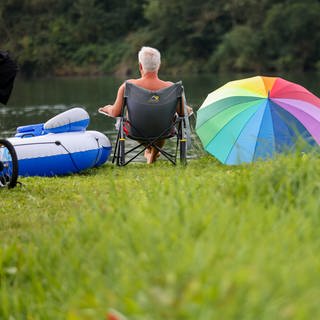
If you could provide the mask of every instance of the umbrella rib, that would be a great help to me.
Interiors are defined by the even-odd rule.
[[[314,136],[310,131],[308,128],[309,126],[302,121],[300,117],[301,117],[301,115],[299,116],[295,115],[292,111],[298,112],[308,117],[314,121],[318,122],[319,120],[314,114],[307,112],[307,110],[302,109],[295,105],[290,104],[285,102],[280,101],[280,103],[276,101],[272,101],[275,105],[282,109],[286,111],[290,114],[296,119],[302,123],[302,124],[315,140],[317,141]],[[289,110],[287,109],[288,107],[289,109]]]
[[[261,127],[260,125],[259,130],[255,144],[253,155],[253,159],[256,152],[258,141],[258,137],[260,136],[262,125]],[[266,110],[267,112],[267,107],[266,105],[265,110],[261,119],[261,123],[265,115]],[[272,131],[274,132],[274,126],[273,122],[271,122],[272,126]],[[273,145],[275,145],[274,133],[273,135]],[[271,115],[271,111],[270,109],[270,113]]]
[[[226,161],[229,157],[233,149],[233,147],[241,135],[245,128],[248,123],[256,113],[258,110],[257,111],[253,113],[245,123],[245,126],[244,124],[235,141],[235,142],[232,147],[228,153],[226,159],[225,157]],[[237,115],[237,116],[241,114],[242,112]],[[221,128],[220,132],[222,130]]]
[[[257,98],[249,101],[247,102],[254,102],[258,100],[262,100],[266,98],[258,97]],[[242,101],[243,102],[241,102],[234,104],[231,106],[229,107],[234,107],[241,104],[246,103]],[[211,120],[213,118],[208,118],[207,120],[202,123],[201,122],[201,126],[202,126],[207,122]],[[226,109],[224,109],[220,111],[216,114],[213,116],[215,117],[225,110]],[[222,99],[220,100],[213,102],[215,103],[219,101],[224,100]],[[231,98],[229,97],[227,98],[223,98],[226,99]],[[243,96],[238,96],[241,97]]]

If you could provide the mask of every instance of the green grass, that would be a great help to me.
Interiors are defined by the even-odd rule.
[[[11,190],[0,189],[0,319],[55,319],[105,319],[109,309],[116,309],[129,319],[204,319],[320,319],[320,236],[320,159],[314,155],[293,155],[280,157],[276,160],[235,167],[221,166],[211,156],[190,161],[186,168],[160,161],[154,165],[132,164],[120,169],[110,164],[83,174],[57,178],[21,178],[22,186]]]

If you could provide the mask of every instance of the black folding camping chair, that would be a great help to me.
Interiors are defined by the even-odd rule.
[[[9,141],[4,139],[0,139],[0,187],[7,187],[11,188],[15,186],[17,182],[18,174],[18,162],[16,153],[14,148]],[[0,51],[0,103],[7,104],[13,88],[14,80],[18,70],[17,64],[12,60],[8,53],[4,51]]]
[[[182,83],[178,82],[169,87],[156,91],[151,91],[137,86],[127,81],[125,87],[124,101],[121,112],[120,122],[113,159],[112,162],[120,166],[125,166],[137,157],[149,147],[154,147],[166,158],[175,165],[177,161],[178,151],[181,164],[186,164],[187,152],[187,129],[188,121],[185,120],[187,116],[185,106],[183,102],[184,94]],[[157,142],[170,138],[176,138],[176,146],[174,152],[170,152],[158,146]],[[126,139],[136,140],[137,144],[126,152]],[[126,162],[126,157],[130,154],[133,155]]]

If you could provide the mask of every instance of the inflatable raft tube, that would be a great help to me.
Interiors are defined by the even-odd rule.
[[[80,108],[74,108],[63,113],[51,119],[44,124],[40,124],[18,127],[16,136],[8,139],[14,147],[17,155],[20,176],[49,176],[64,175],[79,172],[86,169],[100,166],[106,162],[111,152],[111,145],[109,139],[103,134],[97,131],[87,131],[85,130],[89,122],[89,116],[86,111]]]

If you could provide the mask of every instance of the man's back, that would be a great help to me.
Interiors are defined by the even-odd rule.
[[[127,81],[130,82],[138,86],[151,91],[155,91],[171,86],[173,83],[169,81],[164,81],[158,78],[156,74],[148,74],[138,79],[131,79]]]

